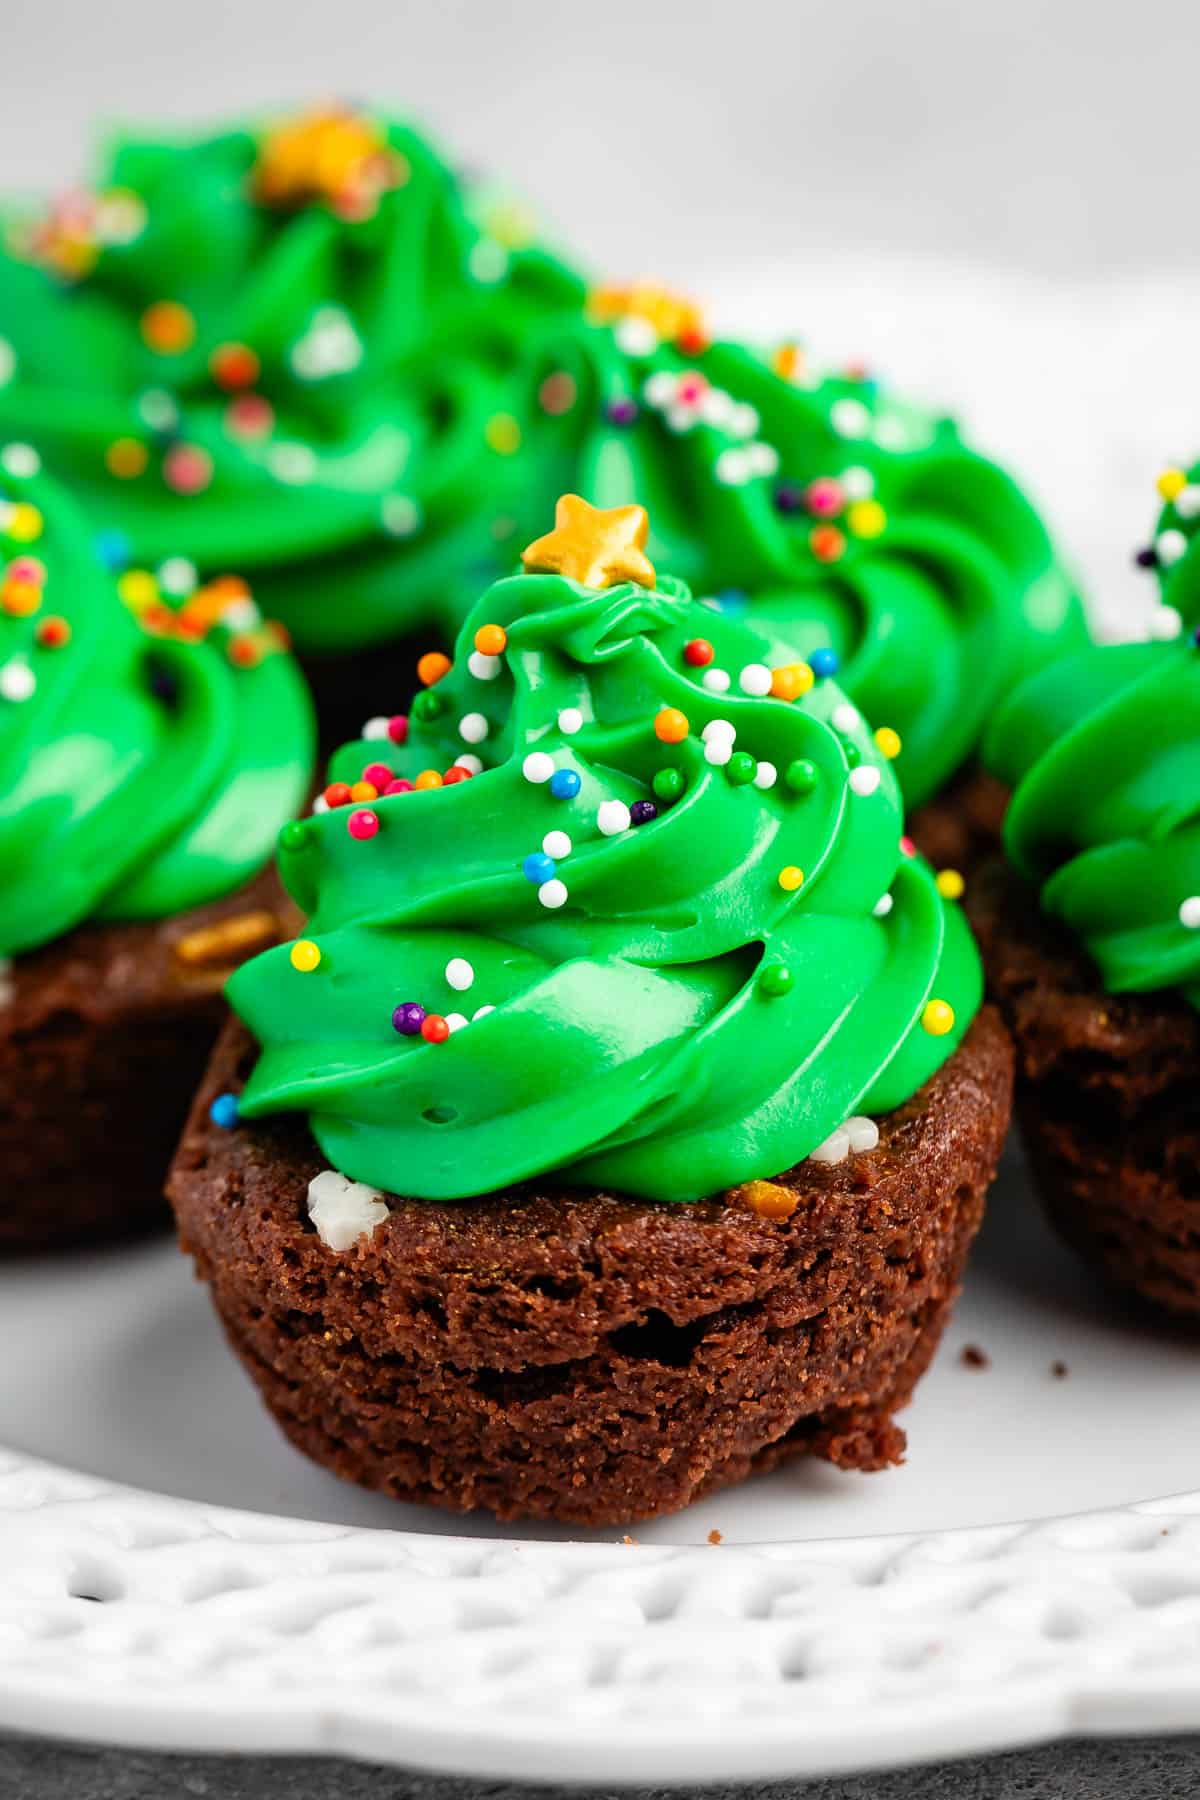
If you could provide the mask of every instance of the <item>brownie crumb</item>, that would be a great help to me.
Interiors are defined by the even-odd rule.
[[[713,1546],[719,1545],[723,1540],[723,1535],[718,1529],[714,1528],[708,1533],[707,1542]]]
[[[1054,1378],[1059,1379],[1065,1379],[1069,1373],[1068,1365],[1064,1361],[1056,1360],[1051,1367],[1051,1372]]]
[[[964,1367],[978,1370],[990,1367],[990,1356],[979,1346],[972,1344],[965,1345],[960,1354],[960,1361]]]

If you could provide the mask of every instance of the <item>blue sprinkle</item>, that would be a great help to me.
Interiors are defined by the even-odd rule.
[[[555,772],[549,783],[549,789],[552,796],[559,800],[571,799],[579,793],[581,786],[581,779],[578,773],[571,769],[562,769]]]
[[[132,547],[126,534],[117,529],[109,528],[98,532],[95,541],[95,549],[101,563],[112,572],[120,571],[129,565],[132,554]]]
[[[552,879],[556,871],[556,865],[553,859],[543,852],[534,852],[525,857],[522,867],[525,877],[534,884],[540,886]]]
[[[237,1098],[234,1094],[227,1092],[217,1096],[211,1104],[209,1111],[212,1122],[220,1129],[232,1130],[239,1122],[239,1111]]]
[[[815,676],[822,679],[834,676],[839,666],[839,660],[835,652],[828,647],[818,649],[812,652],[807,659],[810,666]]]
[[[715,597],[721,610],[727,613],[735,614],[743,612],[747,609],[749,602],[748,593],[738,588],[730,587],[719,590]]]

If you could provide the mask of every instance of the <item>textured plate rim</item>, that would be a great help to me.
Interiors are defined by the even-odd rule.
[[[0,1449],[0,1725],[10,1729],[146,1749],[338,1755],[466,1776],[565,1782],[656,1783],[815,1777],[1015,1748],[1059,1736],[1185,1730],[1200,1727],[1200,1492],[1039,1521],[899,1535],[708,1547],[483,1540],[298,1521],[151,1494]]]

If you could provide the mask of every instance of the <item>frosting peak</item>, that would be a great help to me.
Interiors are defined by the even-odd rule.
[[[887,1111],[907,1099],[959,1041],[980,998],[979,962],[957,909],[944,905],[928,868],[902,851],[899,794],[887,759],[855,706],[807,666],[774,671],[754,659],[754,640],[671,577],[595,589],[558,574],[525,574],[493,585],[464,625],[453,666],[439,670],[408,721],[381,721],[335,758],[321,811],[283,832],[281,872],[311,921],[305,945],[263,955],[234,975],[229,997],[264,1045],[240,1105],[246,1117],[300,1108],[335,1168],[375,1187],[432,1199],[462,1198],[540,1175],[679,1202],[786,1169],[826,1142],[852,1114]],[[717,655],[738,673],[726,692],[705,683]]]

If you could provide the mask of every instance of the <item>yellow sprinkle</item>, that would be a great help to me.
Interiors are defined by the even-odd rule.
[[[900,754],[902,743],[900,736],[892,727],[880,727],[874,734],[877,745],[883,756],[890,760],[895,758]]]
[[[946,868],[937,873],[936,886],[939,893],[945,899],[956,900],[962,897],[965,886],[964,878],[960,872],[952,868]]]
[[[490,448],[501,455],[512,455],[519,449],[521,441],[521,430],[518,421],[510,414],[500,413],[492,416],[485,426],[485,439]]]
[[[136,612],[155,603],[159,597],[158,581],[151,572],[139,569],[130,569],[121,574],[117,583],[118,595],[125,604]]]
[[[1157,490],[1162,498],[1168,502],[1173,501],[1187,484],[1187,472],[1175,467],[1166,469],[1158,478],[1156,484]]]
[[[27,502],[15,503],[7,517],[6,534],[13,541],[24,543],[34,542],[41,536],[44,524],[43,515],[37,507]]]
[[[955,1022],[954,1009],[946,1002],[939,999],[932,999],[926,1003],[921,1015],[921,1023],[925,1031],[934,1036],[944,1036],[953,1029]]]
[[[853,502],[846,512],[845,521],[850,532],[856,537],[871,539],[881,535],[887,524],[886,511],[880,503],[872,498]]]
[[[105,453],[105,462],[110,472],[118,479],[133,479],[145,471],[149,458],[147,448],[136,439],[125,437],[116,440],[109,445]]]
[[[795,865],[787,865],[778,873],[778,885],[785,891],[794,891],[802,885],[804,878],[803,871]]]
[[[772,669],[771,693],[775,697],[791,701],[806,693],[812,686],[815,678],[811,669],[807,663],[799,662]]]
[[[313,972],[321,962],[322,954],[317,944],[310,940],[296,940],[290,951],[290,960],[294,968],[301,972]]]

